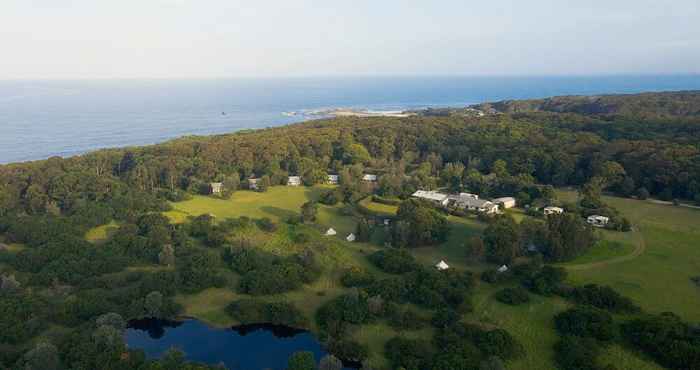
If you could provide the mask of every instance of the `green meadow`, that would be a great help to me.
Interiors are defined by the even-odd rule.
[[[700,275],[700,210],[605,196],[605,201],[617,208],[633,222],[633,231],[626,233],[599,230],[600,241],[584,255],[560,265],[568,269],[571,284],[594,283],[611,286],[633,299],[649,312],[674,311],[687,320],[700,322],[700,289],[690,281],[690,277]],[[228,200],[198,195],[187,201],[172,204],[173,209],[165,214],[175,223],[187,222],[189,217],[210,213],[218,220],[243,216],[254,218],[268,217],[280,225],[276,232],[266,233],[254,227],[236,231],[228,237],[232,240],[243,237],[253,240],[256,247],[281,255],[293,253],[309,246],[315,250],[324,270],[319,280],[296,291],[261,298],[268,300],[284,300],[293,303],[309,318],[309,328],[315,331],[314,313],[325,302],[348,291],[339,282],[341,271],[351,266],[360,266],[380,274],[364,257],[381,247],[374,244],[345,242],[344,237],[356,229],[355,217],[341,214],[341,205],[331,207],[320,204],[317,223],[313,225],[289,225],[282,221],[299,214],[301,205],[309,200],[317,200],[325,186],[309,187],[272,187],[266,192],[237,191]],[[553,326],[553,316],[570,306],[564,299],[531,295],[532,301],[520,306],[509,306],[496,301],[492,296],[505,286],[480,283],[474,295],[474,311],[463,316],[462,320],[505,328],[525,345],[526,356],[508,364],[508,369],[554,369],[553,348],[558,338]],[[443,259],[453,268],[479,272],[494,266],[468,260],[464,246],[470,236],[479,235],[486,225],[475,218],[462,218],[450,216],[451,232],[447,241],[439,246],[417,248],[410,250],[422,264],[433,265]],[[237,323],[223,311],[229,303],[247,296],[235,292],[238,276],[227,269],[221,270],[229,279],[229,287],[208,289],[195,295],[179,295],[175,298],[184,308],[186,316],[195,317],[215,326],[229,326]],[[370,362],[377,367],[388,365],[383,353],[384,343],[396,335],[431,338],[433,329],[399,333],[383,322],[357,327],[351,336],[370,347]],[[640,355],[619,346],[610,346],[601,359],[621,370],[653,370],[661,368]],[[366,211],[379,216],[395,215],[397,207],[374,202],[369,197],[361,202]],[[113,224],[90,231],[86,237],[94,242],[106,238]],[[303,231],[311,237],[310,241],[301,246],[293,242],[292,234]],[[561,200],[574,201],[577,195],[570,191],[558,191]],[[520,221],[527,216],[522,211],[516,209],[508,211]],[[324,233],[329,226],[338,231],[338,235],[328,238]],[[384,231],[375,236],[381,240]]]

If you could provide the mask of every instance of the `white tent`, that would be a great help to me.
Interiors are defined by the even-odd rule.
[[[497,270],[499,273],[503,273],[507,271],[508,271],[508,267],[506,265],[502,265],[502,266],[497,269]]]
[[[332,228],[330,228],[326,231],[325,235],[328,236],[334,236],[338,233]]]
[[[449,269],[449,265],[443,260],[441,260],[435,267],[439,270],[441,271]]]
[[[350,234],[346,237],[346,240],[349,242],[354,242],[356,240],[356,236],[352,233]]]

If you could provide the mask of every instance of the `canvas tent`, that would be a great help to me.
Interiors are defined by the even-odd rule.
[[[505,265],[500,266],[497,270],[499,273],[503,273],[507,271],[508,271],[509,268]]]
[[[441,271],[449,269],[449,265],[443,260],[441,260],[435,267],[439,270]]]
[[[350,234],[346,237],[346,240],[349,242],[354,242],[356,240],[356,236],[352,233]]]
[[[333,236],[337,234],[337,233],[333,228],[329,228],[326,232],[325,235],[328,236]]]

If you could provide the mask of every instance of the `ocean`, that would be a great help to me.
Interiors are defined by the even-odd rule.
[[[245,129],[279,126],[309,119],[305,114],[285,115],[284,112],[307,112],[337,108],[347,108],[391,111],[429,107],[460,106],[494,100],[537,98],[559,95],[584,94],[634,93],[645,91],[700,90],[700,75],[684,76],[516,77],[381,77],[189,80],[7,81],[0,81],[0,163],[35,160],[56,156],[71,156],[103,148],[151,144],[186,135],[220,134]]]

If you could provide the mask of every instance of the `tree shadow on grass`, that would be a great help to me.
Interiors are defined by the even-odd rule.
[[[293,217],[298,217],[297,213],[292,211],[276,207],[266,206],[260,208],[262,212],[278,218],[281,221],[285,221]]]

